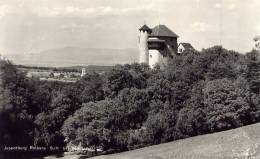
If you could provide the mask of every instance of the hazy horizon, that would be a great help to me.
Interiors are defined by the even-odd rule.
[[[40,52],[51,49],[67,47],[98,48],[123,49],[126,48],[138,48],[137,38],[138,34],[138,29],[145,23],[150,27],[160,24],[164,24],[180,36],[177,42],[189,42],[198,50],[216,45],[221,45],[225,48],[237,51],[243,53],[249,51],[253,48],[253,37],[260,34],[260,0],[254,0],[247,1],[241,0],[211,0],[155,0],[151,1],[145,0],[123,0],[94,0],[90,1],[80,0],[2,0],[0,3],[0,53],[5,55],[12,54],[27,54]]]
[[[18,64],[32,66],[61,67],[66,66],[97,65],[106,66],[110,66],[118,64],[123,64],[137,62],[138,60],[138,49],[99,49],[94,48],[64,47],[65,48],[52,49],[44,51],[39,53],[25,54],[9,54],[5,57],[9,60],[11,60],[14,64]]]

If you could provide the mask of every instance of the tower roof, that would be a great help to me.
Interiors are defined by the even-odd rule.
[[[152,31],[145,23],[139,30],[142,31],[146,31],[150,34]]]
[[[152,30],[152,32],[150,36],[161,37],[174,37],[178,38],[179,36],[175,33],[169,29],[169,28],[164,25],[159,25],[155,26]]]
[[[194,49],[192,45],[189,43],[182,43],[178,44],[181,45],[186,49]]]

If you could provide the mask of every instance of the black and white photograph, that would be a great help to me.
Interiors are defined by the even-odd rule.
[[[0,159],[169,159],[260,159],[260,0],[254,0],[0,0]]]

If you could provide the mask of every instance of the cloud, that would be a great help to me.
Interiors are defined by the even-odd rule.
[[[107,6],[109,7],[103,7],[91,8],[87,8],[81,9],[74,7],[66,7],[60,8],[62,7],[48,8],[50,7],[35,8],[34,7],[33,12],[39,16],[44,17],[49,17],[66,16],[73,17],[78,16],[82,16],[104,14],[110,11],[111,9],[111,7]]]
[[[77,32],[75,31],[80,32],[85,30],[90,29],[97,26],[95,25],[97,24],[94,24],[91,26],[85,24],[71,23],[65,23],[60,25],[60,29],[65,30],[63,31],[75,32]]]
[[[21,11],[17,8],[9,5],[0,5],[0,18],[3,17],[8,14],[17,13],[15,12],[19,12]]]
[[[14,5],[5,4],[3,5],[0,4],[0,18],[10,15],[15,15],[16,17],[24,15],[28,15],[32,13],[31,9],[29,8],[24,7],[23,4],[24,3],[18,3],[16,6]]]
[[[236,8],[236,6],[233,2],[232,4],[230,4],[227,8],[230,10],[232,10]]]
[[[215,8],[217,9],[222,8],[222,4],[218,3],[215,3],[214,5],[214,9]]]
[[[260,24],[255,27],[258,32],[260,33]]]
[[[109,15],[115,15],[113,16],[122,15],[122,16],[133,15],[139,13],[156,11],[156,6],[155,6],[151,4],[147,5],[142,5],[134,7],[126,7],[118,8],[110,6],[106,6],[88,7],[76,7],[72,6],[56,7],[33,7],[25,8],[18,5],[17,6],[9,5],[0,5],[0,18],[5,16],[9,14],[14,14],[27,13],[35,15],[42,17],[93,17]]]
[[[39,16],[46,17],[56,17],[60,16],[71,17],[90,17],[94,16],[111,15],[128,15],[138,13],[136,12],[152,11],[153,9],[152,5],[148,5],[146,6],[141,6],[129,8],[114,8],[110,6],[104,6],[89,8],[83,8],[73,7],[53,8],[43,7],[45,8],[37,8],[33,9],[33,12]]]
[[[192,24],[191,25],[192,30],[194,31],[201,32],[210,31],[212,27],[210,24],[203,22],[198,21],[196,22],[195,22]]]
[[[200,0],[196,0],[196,8],[199,8],[200,4]]]
[[[62,24],[60,27],[60,28],[65,30],[72,29],[77,29],[86,28],[87,26],[88,25],[80,24],[71,23],[69,24]]]
[[[236,4],[233,3],[229,4],[224,4],[226,5],[219,3],[215,3],[213,7],[216,9],[226,8],[226,9],[230,10],[234,10],[236,8]]]

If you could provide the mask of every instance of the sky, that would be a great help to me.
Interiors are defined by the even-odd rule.
[[[221,45],[225,48],[241,52],[246,52],[251,50],[253,46],[253,37],[260,34],[260,0],[0,0],[0,53],[5,54],[26,54],[35,53],[50,49],[74,46],[88,48],[113,48],[117,49],[132,48],[138,48],[138,29],[145,23],[151,28],[159,24],[164,24],[180,36],[177,42],[189,42],[198,50],[216,45]]]

